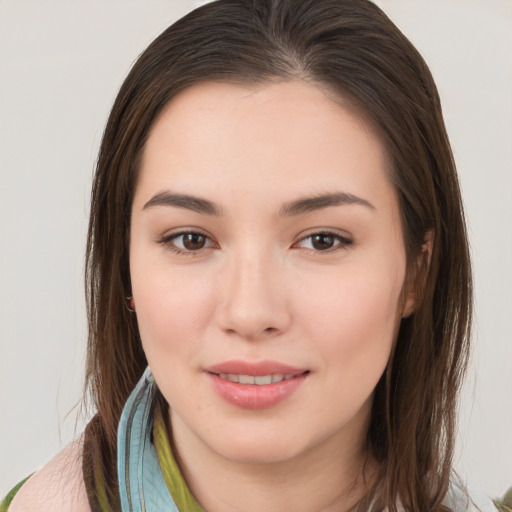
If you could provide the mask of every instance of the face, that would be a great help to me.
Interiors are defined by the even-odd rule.
[[[316,86],[295,81],[253,88],[209,82],[191,87],[172,100],[153,127],[144,151],[132,211],[130,258],[132,289],[143,347],[158,386],[169,403],[174,436],[184,443],[222,458],[242,462],[273,462],[291,460],[329,445],[329,450],[363,445],[368,424],[373,391],[387,364],[399,320],[410,302],[403,290],[406,263],[397,198],[389,179],[383,146],[368,126]]]

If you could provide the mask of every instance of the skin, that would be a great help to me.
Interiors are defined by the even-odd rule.
[[[385,151],[377,136],[359,117],[320,87],[297,80],[250,87],[221,83],[203,83],[187,89],[171,101],[154,126],[145,147],[132,210],[130,265],[134,302],[143,346],[155,379],[171,408],[172,433],[180,466],[194,495],[208,512],[275,510],[315,511],[348,510],[367,490],[359,475],[366,456],[365,441],[374,389],[385,368],[401,317],[414,310],[414,290],[404,290],[406,262],[398,203],[386,166]],[[232,359],[255,362],[269,359],[310,371],[297,391],[275,406],[264,410],[244,410],[225,401],[213,388],[205,368]],[[287,215],[281,213],[291,201],[342,192],[360,198],[361,202],[338,204]],[[147,203],[163,192],[189,195],[215,203],[218,215],[193,211],[187,206]],[[185,247],[182,232],[200,232],[199,244]],[[375,467],[370,458],[369,481]]]
[[[82,474],[83,436],[74,441],[47,463],[26,481],[9,506],[9,512],[38,512],[48,510],[55,512],[90,512],[90,508]]]

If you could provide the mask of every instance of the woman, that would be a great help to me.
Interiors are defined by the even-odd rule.
[[[385,15],[371,2],[349,0],[220,0],[196,10],[165,31],[140,57],[123,85],[112,110],[103,139],[93,190],[87,254],[89,337],[87,381],[98,412],[80,439],[27,481],[11,503],[10,511],[25,510],[315,510],[473,510],[473,504],[452,473],[456,396],[466,367],[471,313],[471,274],[459,187],[435,86],[424,60]]]

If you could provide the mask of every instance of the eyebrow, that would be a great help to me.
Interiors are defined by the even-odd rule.
[[[280,211],[280,216],[293,216],[311,212],[329,207],[345,205],[360,205],[375,211],[375,207],[367,200],[346,192],[335,192],[337,193],[332,193],[303,198],[284,204]]]
[[[279,216],[294,216],[311,212],[329,207],[345,205],[360,205],[375,211],[375,207],[368,201],[364,199],[347,192],[338,192],[302,198],[284,204],[280,210]],[[187,209],[202,214],[217,216],[221,215],[222,209],[214,203],[205,199],[185,194],[173,193],[169,191],[162,191],[155,195],[143,206],[143,210],[156,206],[169,206]]]
[[[169,191],[163,191],[154,196],[143,206],[143,210],[155,206],[170,206],[187,209],[202,214],[213,215],[217,216],[221,214],[221,209],[211,201],[186,194],[173,193]]]

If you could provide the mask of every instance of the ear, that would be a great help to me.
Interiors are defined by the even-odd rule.
[[[408,288],[402,311],[402,318],[406,318],[412,314],[417,308],[419,304],[421,293],[421,288],[429,268],[431,260],[433,247],[434,231],[431,229],[426,232],[420,253],[418,255],[416,261],[416,267],[413,274],[409,280],[408,278]]]

